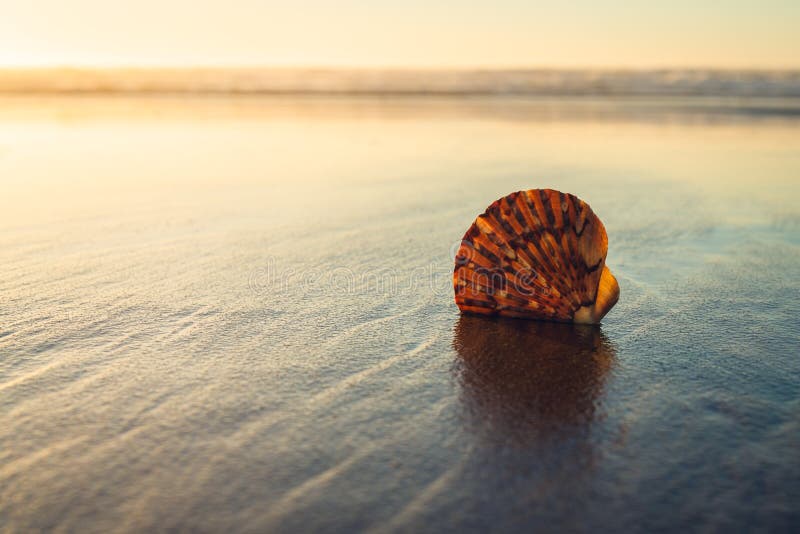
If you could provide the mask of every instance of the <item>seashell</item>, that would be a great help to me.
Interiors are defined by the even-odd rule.
[[[464,236],[456,257],[453,279],[456,303],[462,312],[511,317],[593,324],[598,323],[619,299],[619,285],[605,263],[608,245],[607,235],[603,224],[587,204],[573,195],[549,189],[534,189],[513,193],[494,202],[473,223]]]

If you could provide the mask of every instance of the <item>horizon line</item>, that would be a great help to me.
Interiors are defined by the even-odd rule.
[[[800,72],[800,65],[791,67],[747,66],[736,67],[730,66],[688,66],[684,65],[618,66],[609,65],[595,66],[574,64],[554,65],[459,65],[443,66],[421,65],[370,65],[280,64],[232,63],[222,64],[208,63],[186,64],[160,64],[134,63],[122,64],[58,63],[4,64],[0,63],[0,71],[48,71],[57,70],[102,71],[138,70],[155,71],[230,70],[299,70],[336,71],[459,72],[506,72],[541,71],[648,72],[679,71],[686,72],[699,71],[710,72]]]

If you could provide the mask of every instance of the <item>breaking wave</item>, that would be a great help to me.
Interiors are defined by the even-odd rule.
[[[21,69],[0,71],[0,93],[166,93],[257,94],[428,95],[468,96],[477,95],[500,96],[674,96],[747,97],[800,97],[800,71],[728,70],[570,70],[548,69],[486,70],[342,69],[300,68],[96,69],[62,68],[58,69]]]

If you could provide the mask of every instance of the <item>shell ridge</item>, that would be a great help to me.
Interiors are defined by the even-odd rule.
[[[551,227],[555,227],[555,216],[553,212],[550,197],[549,190],[540,190],[539,196],[541,201],[542,206],[544,210],[545,218],[548,222]]]
[[[532,221],[529,221],[525,215],[523,206],[524,200],[522,195],[516,196],[512,205],[512,209],[515,216],[526,233],[531,231]]]
[[[523,213],[526,217],[530,219],[530,223],[531,231],[537,231],[541,226],[541,222],[536,214],[534,204],[530,193],[526,192],[525,194],[520,196]]]

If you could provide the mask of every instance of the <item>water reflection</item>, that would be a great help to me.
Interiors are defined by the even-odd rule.
[[[456,324],[453,345],[459,356],[456,365],[456,376],[461,388],[461,399],[467,420],[475,431],[492,441],[526,444],[545,438],[585,430],[600,416],[604,386],[615,357],[615,350],[599,327],[462,315]]]

